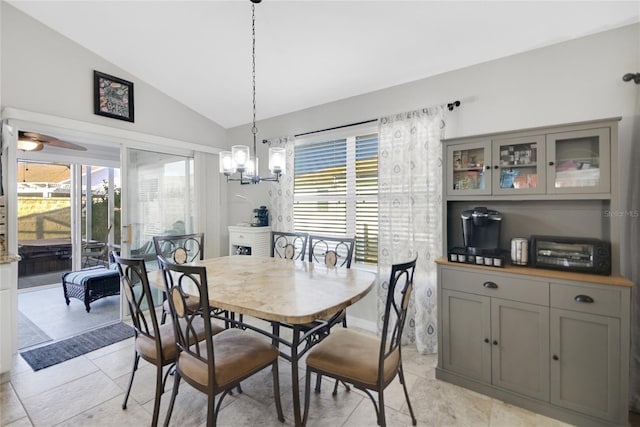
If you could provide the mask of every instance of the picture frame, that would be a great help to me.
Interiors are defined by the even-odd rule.
[[[113,76],[94,70],[94,114],[109,117],[115,119],[134,122],[134,84],[129,81]]]

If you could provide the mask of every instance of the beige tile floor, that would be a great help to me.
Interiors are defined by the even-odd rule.
[[[0,387],[0,426],[142,426],[150,424],[153,402],[155,367],[143,362],[137,373],[127,409],[123,411],[121,407],[133,359],[133,338],[132,338],[34,373],[18,355],[8,383]],[[566,424],[435,379],[434,370],[437,359],[436,355],[420,355],[409,345],[403,349],[405,375],[419,426],[561,426]],[[272,394],[271,372],[267,370],[242,383],[243,393],[225,397],[218,421],[219,426],[293,426],[290,364],[282,360],[280,368],[281,394],[286,421],[283,425],[277,419]],[[321,394],[312,393],[309,426],[376,426],[375,414],[370,400],[360,391],[347,392],[341,386],[337,397],[331,396],[332,382],[324,380]],[[206,397],[183,382],[178,396],[170,426],[205,426]],[[411,421],[400,384],[396,379],[385,392],[387,421],[389,426],[411,426]],[[164,392],[160,420],[164,421],[170,392]],[[304,385],[304,366],[300,368],[301,389]],[[173,382],[170,377],[167,391]]]

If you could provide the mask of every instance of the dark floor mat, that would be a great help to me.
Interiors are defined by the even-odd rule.
[[[120,322],[115,324],[107,326],[75,336],[74,337],[20,353],[23,359],[36,371],[65,361],[98,349],[134,336],[134,329],[130,326]]]

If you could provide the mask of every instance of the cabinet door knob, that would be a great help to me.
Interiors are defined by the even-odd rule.
[[[489,343],[491,341],[487,338],[485,338],[484,341],[485,343]]]
[[[494,340],[493,343],[493,345],[497,346],[498,344],[497,340]]]
[[[554,162],[553,161],[549,161],[548,165],[549,163],[549,166],[553,166],[554,164]]]
[[[490,281],[488,281],[482,284],[486,288],[497,289],[498,287],[499,286],[495,283]]]
[[[495,164],[494,169],[498,170],[496,169],[499,169],[499,167],[500,166],[496,165]]]
[[[574,298],[576,302],[583,303],[592,303],[595,301],[590,296],[580,294],[582,295],[578,295]]]
[[[490,170],[491,168],[491,166],[490,165],[486,165],[485,168],[486,170]]]
[[[553,355],[552,358],[554,361],[558,361],[559,359],[560,358],[556,355]]]

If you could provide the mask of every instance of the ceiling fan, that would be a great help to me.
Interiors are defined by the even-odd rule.
[[[86,151],[87,149],[80,145],[58,139],[47,135],[31,132],[19,131],[19,137],[17,143],[17,148],[24,151],[39,151],[43,149],[45,145],[49,145],[55,147],[70,149],[81,151]]]

